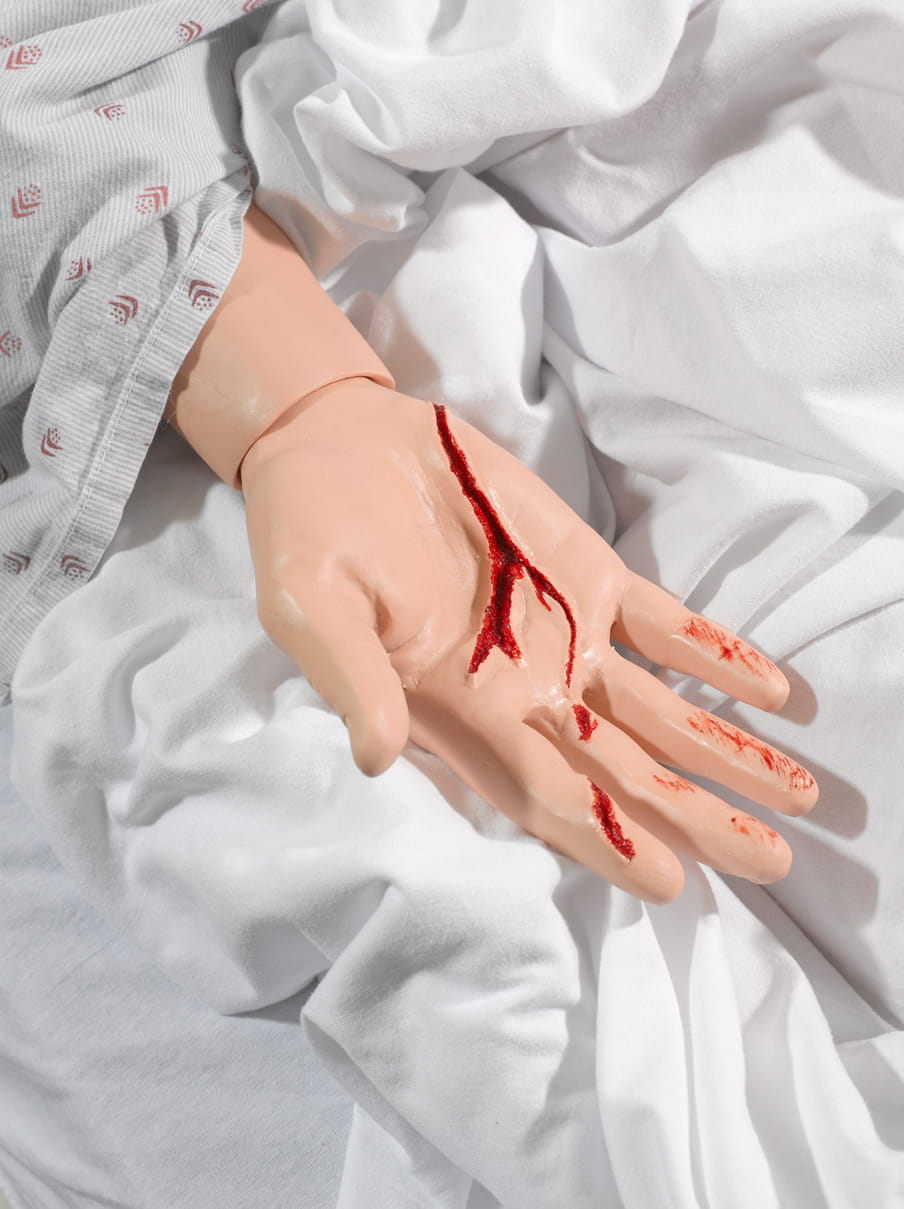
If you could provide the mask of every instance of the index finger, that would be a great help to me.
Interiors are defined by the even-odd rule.
[[[759,708],[774,710],[784,705],[790,690],[788,681],[778,667],[759,651],[730,631],[707,618],[688,609],[663,589],[631,572],[622,595],[619,611],[611,635],[615,641],[660,665],[698,678],[731,696]]]

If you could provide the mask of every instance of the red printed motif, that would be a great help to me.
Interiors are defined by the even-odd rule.
[[[178,37],[180,42],[187,44],[200,36],[203,32],[203,27],[196,21],[190,20],[179,25],[178,30]]]
[[[126,111],[124,106],[120,103],[111,103],[93,108],[93,112],[99,116],[102,116],[111,121],[115,121],[125,116]]]
[[[90,258],[84,257],[70,262],[69,271],[65,279],[71,281],[79,279],[90,271],[92,267],[92,263]]]
[[[32,215],[40,206],[42,202],[41,189],[34,183],[17,189],[16,194],[11,197],[11,208],[13,217],[18,219]]]
[[[32,66],[40,60],[42,53],[41,48],[34,44],[21,44],[10,51],[5,64],[5,70],[20,70]]]
[[[220,296],[215,287],[210,283],[196,278],[188,285],[188,294],[193,307],[201,309],[211,309]]]
[[[138,196],[135,203],[135,210],[141,214],[157,214],[168,202],[168,187],[163,184],[146,188]]]
[[[40,449],[43,455],[51,458],[55,457],[56,453],[62,450],[61,437],[59,430],[55,427],[50,427],[46,431],[41,440]]]
[[[9,358],[22,349],[22,339],[14,335],[8,330],[0,336],[0,354]]]
[[[2,560],[4,568],[8,571],[17,575],[28,569],[31,560],[29,556],[16,552],[10,552],[2,554]]]
[[[139,306],[137,300],[131,296],[119,295],[114,300],[110,300],[109,305],[111,309],[111,314],[117,324],[124,325],[136,316]]]
[[[88,573],[88,567],[77,557],[73,555],[63,555],[60,560],[60,566],[63,573],[67,578],[74,579],[83,579]]]
[[[245,176],[250,176],[250,169],[249,158],[246,150],[237,144],[231,143],[230,149],[245,162],[242,171]],[[233,89],[237,88],[234,73],[232,71],[232,77]]]

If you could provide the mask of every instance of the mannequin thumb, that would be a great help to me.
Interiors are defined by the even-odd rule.
[[[278,625],[264,625],[279,646],[293,659],[314,689],[341,717],[347,728],[353,757],[360,770],[368,776],[377,776],[391,766],[408,742],[409,718],[406,698],[398,676],[363,607],[364,602],[334,601],[328,616],[321,609],[307,610],[294,598],[287,607],[283,599]]]

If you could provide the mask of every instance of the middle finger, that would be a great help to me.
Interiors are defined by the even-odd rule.
[[[788,755],[706,711],[688,704],[653,676],[612,651],[606,661],[604,675],[597,677],[583,693],[588,706],[626,732],[655,758],[726,785],[749,798],[788,815],[801,815],[812,809],[819,793],[812,775]]]

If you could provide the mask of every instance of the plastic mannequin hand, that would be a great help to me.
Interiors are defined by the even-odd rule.
[[[445,410],[359,377],[322,387],[288,410],[252,446],[241,468],[261,621],[267,631],[347,723],[354,758],[364,772],[377,775],[393,762],[409,738],[438,755],[484,798],[531,832],[637,897],[666,902],[681,890],[683,874],[676,852],[757,882],[777,880],[789,869],[790,850],[775,832],[672,771],[666,764],[706,776],[781,812],[800,815],[816,802],[814,779],[790,758],[688,703],[615,651],[611,640],[761,708],[778,708],[789,690],[780,670],[739,639],[687,610],[661,589],[630,573],[611,548],[535,475],[483,435]]]
[[[664,901],[678,893],[684,876],[676,852],[757,881],[773,881],[787,872],[791,852],[775,832],[665,768],[659,761],[707,776],[787,814],[803,813],[817,798],[814,779],[791,759],[681,699],[614,651],[610,638],[664,665],[694,675],[751,704],[774,709],[786,699],[788,683],[768,660],[716,625],[689,613],[666,593],[628,572],[614,552],[537,477],[474,429],[428,403],[399,394],[386,367],[323,290],[283,233],[252,204],[246,219],[240,265],[172,385],[170,420],[222,479],[244,489],[261,619],[266,629],[346,722],[357,765],[371,775],[387,769],[410,737],[442,758],[485,798],[530,831],[621,887],[649,900]]]

